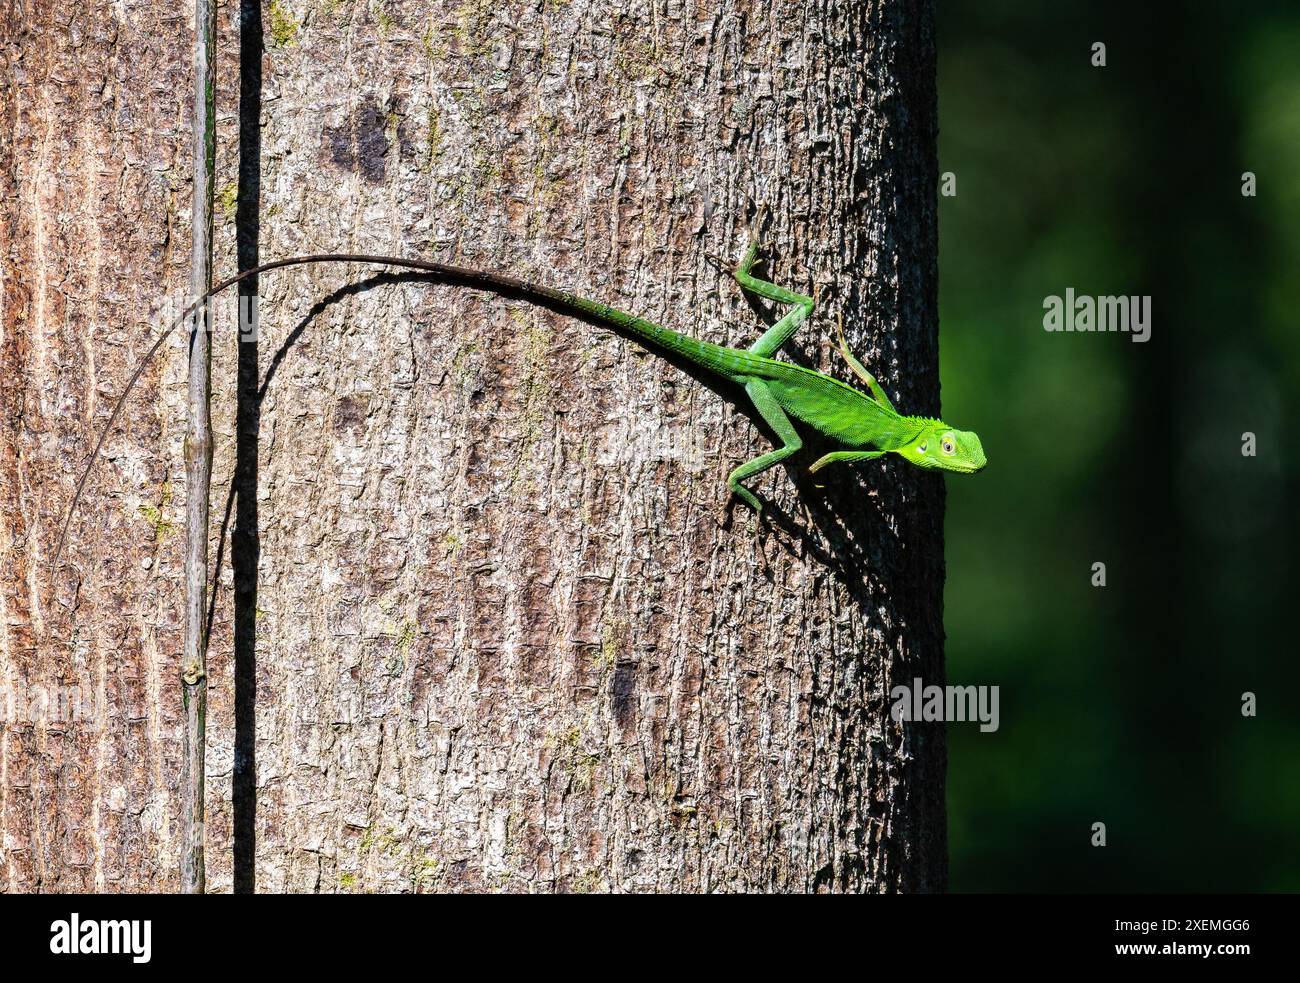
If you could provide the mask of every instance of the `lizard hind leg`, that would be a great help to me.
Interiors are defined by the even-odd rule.
[[[791,310],[761,336],[749,349],[752,354],[770,358],[777,353],[812,312],[815,304],[814,299],[753,276],[751,270],[758,260],[760,249],[760,230],[768,213],[766,205],[760,207],[752,226],[748,245],[741,259],[730,272],[742,289],[769,300],[793,306]],[[706,254],[706,259],[720,270],[726,270],[726,263],[711,254]]]
[[[774,395],[765,383],[751,380],[746,386],[746,391],[766,423],[770,426],[782,443],[781,447],[744,463],[732,471],[728,478],[728,488],[760,514],[763,507],[759,498],[742,483],[776,465],[802,448],[802,439]]]
[[[814,308],[814,299],[753,276],[751,270],[757,261],[760,249],[759,230],[766,213],[766,208],[761,208],[755,222],[747,249],[733,272],[733,276],[741,288],[766,299],[793,306],[791,310],[759,338],[749,349],[751,353],[764,357],[773,357],[806,319],[811,315]]]

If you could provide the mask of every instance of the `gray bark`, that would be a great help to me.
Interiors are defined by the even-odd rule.
[[[220,557],[209,660],[207,871],[209,890],[876,891],[943,889],[946,872],[942,731],[889,719],[891,686],[942,680],[942,480],[892,463],[826,473],[825,490],[791,467],[765,475],[757,490],[774,503],[769,526],[727,501],[726,471],[770,444],[732,399],[598,328],[484,295],[322,266],[262,276],[259,341],[237,346],[232,323],[214,335],[214,557]],[[842,372],[828,338],[838,309],[854,346],[905,412],[937,414],[935,74],[932,5],[891,0],[807,3],[277,2],[243,27],[265,35],[265,59],[236,73],[241,27],[224,8],[219,33],[216,268],[312,250],[422,254],[556,284],[721,343],[748,346],[775,312],[751,306],[703,257],[739,253],[754,200],[772,205],[767,266],[773,280],[820,296],[818,313],[790,347],[793,359]],[[182,713],[173,686],[182,653],[182,497],[185,346],[170,346],[127,412],[73,527],[65,570],[48,570],[59,515],[94,433],[149,339],[146,304],[187,282],[190,64],[182,18],[137,0],[106,7],[50,0],[34,9],[0,3],[8,86],[0,123],[0,348],[4,377],[0,481],[0,679],[7,688],[83,683],[97,697],[89,721],[5,727],[0,735],[0,883],[12,890],[159,890],[179,885]]]

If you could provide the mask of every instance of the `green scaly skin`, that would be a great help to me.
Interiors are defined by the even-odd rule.
[[[277,269],[319,263],[366,263],[419,271],[441,282],[525,300],[568,315],[623,330],[659,349],[671,352],[702,369],[744,387],[756,408],[781,441],[781,446],[736,468],[728,477],[728,488],[757,511],[763,510],[760,499],[744,484],[802,449],[802,440],[792,418],[840,447],[810,465],[813,473],[830,464],[870,461],[892,452],[922,468],[972,474],[985,466],[985,455],[977,434],[952,428],[938,419],[899,415],[875,378],[851,355],[840,336],[841,351],[856,375],[869,387],[870,395],[827,375],[772,358],[813,311],[814,300],[750,275],[759,251],[755,236],[733,275],[742,288],[767,299],[791,305],[792,309],[745,351],[698,340],[574,294],[496,274],[425,260],[365,254],[310,254],[272,261],[222,280],[194,302],[159,335],[139,363],[115,404],[82,472],[62,524],[53,564],[57,568],[75,510],[105,441],[135,385],[168,336],[186,324],[193,330],[193,316],[212,296],[240,282]],[[761,210],[755,228],[761,224],[764,214]]]
[[[848,350],[840,333],[841,351],[856,375],[870,388],[870,395],[822,373],[772,358],[814,310],[814,300],[750,275],[760,249],[755,238],[732,274],[741,287],[767,299],[792,305],[792,309],[745,351],[702,341],[576,295],[532,287],[554,306],[624,330],[707,371],[744,387],[757,410],[782,442],[782,446],[736,467],[727,480],[729,489],[759,513],[763,504],[744,483],[801,450],[803,441],[791,417],[843,448],[824,455],[808,468],[815,473],[831,463],[867,462],[893,452],[921,468],[971,474],[984,468],[987,461],[979,438],[974,432],[958,430],[935,418],[899,415],[877,380]]]

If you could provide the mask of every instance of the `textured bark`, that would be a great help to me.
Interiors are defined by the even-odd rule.
[[[942,679],[942,480],[891,463],[828,475],[826,488],[778,468],[757,489],[775,503],[770,527],[727,503],[726,471],[770,445],[728,389],[714,389],[598,328],[481,294],[324,266],[262,276],[258,341],[238,346],[232,322],[214,335],[214,518],[211,551],[219,563],[209,658],[207,869],[209,890],[940,890],[946,877],[942,730],[888,719],[890,686]],[[852,342],[906,412],[937,413],[934,38],[930,5],[895,0],[807,3],[278,2],[244,20],[227,4],[219,24],[217,269],[300,252],[335,250],[423,254],[557,284],[713,340],[747,346],[770,319],[704,260],[741,249],[752,198],[775,210],[767,238],[772,280],[820,295],[819,314],[791,346],[795,359],[840,371],[827,340],[831,311],[843,310]],[[7,80],[0,124],[0,358],[3,362],[0,678],[8,693],[61,684],[88,687],[92,711],[71,722],[6,723],[0,738],[0,883],[12,890],[175,890],[181,850],[181,536],[185,370],[184,344],[169,346],[125,416],[72,530],[67,566],[48,570],[59,514],[93,436],[149,338],[150,305],[187,282],[192,22],[151,4],[0,3]]]

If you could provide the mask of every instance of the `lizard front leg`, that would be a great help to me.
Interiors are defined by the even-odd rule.
[[[855,357],[849,349],[844,336],[842,318],[837,314],[837,331],[839,347],[842,355],[848,363],[854,374],[867,384],[877,401],[891,412],[897,412],[885,391],[872,374]]]
[[[831,463],[850,463],[877,459],[883,456],[887,452],[881,451],[837,451],[826,454],[820,458],[809,467],[809,473],[815,473]]]

